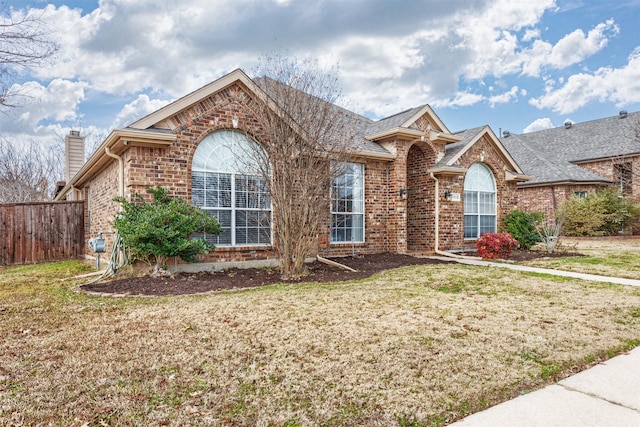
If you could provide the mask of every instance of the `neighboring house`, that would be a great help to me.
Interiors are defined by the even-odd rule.
[[[318,237],[318,254],[332,256],[352,253],[379,253],[383,252],[432,254],[438,251],[456,251],[472,248],[482,232],[496,231],[502,219],[517,204],[516,183],[528,179],[491,129],[487,126],[452,134],[427,104],[378,121],[349,113],[357,118],[355,137],[350,140],[345,172],[349,179],[336,179],[327,189],[326,226]],[[257,121],[249,105],[268,98],[259,85],[240,70],[236,70],[122,129],[114,130],[58,194],[57,199],[79,199],[87,201],[87,239],[101,231],[112,231],[111,223],[119,206],[112,198],[134,192],[145,193],[148,186],[163,185],[172,195],[181,197],[217,216],[224,229],[223,234],[213,240],[218,247],[202,261],[235,261],[268,259],[273,257],[271,221],[272,210],[263,186],[234,160],[250,140],[261,141],[248,124]]]
[[[543,212],[550,218],[554,218],[556,210],[561,207],[563,202],[573,195],[581,197],[604,186],[616,186],[622,195],[640,203],[640,112],[632,113],[622,111],[616,116],[580,123],[567,122],[564,126],[525,134],[503,133],[502,142],[526,174],[533,176],[532,180],[518,184],[518,207],[523,210],[533,212]]]

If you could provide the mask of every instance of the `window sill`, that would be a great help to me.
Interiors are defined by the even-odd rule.
[[[213,252],[219,252],[223,251],[232,252],[237,252],[265,250],[270,250],[273,248],[272,245],[268,245],[258,245],[236,246],[216,246]]]

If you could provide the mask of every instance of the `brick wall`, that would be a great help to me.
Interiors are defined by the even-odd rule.
[[[326,221],[318,238],[318,253],[326,256],[345,255],[352,252],[367,253],[419,251],[429,253],[435,248],[435,196],[440,200],[440,250],[461,249],[471,244],[463,240],[463,202],[444,201],[444,189],[463,195],[464,176],[440,176],[440,193],[435,195],[435,183],[427,171],[444,153],[444,145],[401,139],[392,139],[384,142],[398,154],[395,161],[360,160],[365,163],[365,244],[329,244],[330,209],[327,200]],[[233,122],[237,119],[237,129],[251,135],[258,141],[267,142],[265,134],[253,112],[254,99],[238,85],[232,85],[167,120],[176,134],[176,142],[165,148],[130,146],[122,155],[125,171],[125,193],[137,192],[147,197],[146,187],[160,185],[169,189],[171,195],[191,201],[191,165],[197,145],[211,133],[218,130],[234,128]],[[99,230],[110,231],[114,213],[119,206],[111,200],[117,195],[118,170],[115,160],[88,183],[90,234],[95,235]],[[516,203],[515,183],[505,183],[504,160],[488,140],[481,140],[459,160],[459,165],[465,167],[479,161],[489,166],[495,175],[498,191],[498,219],[502,218]],[[257,246],[237,248],[218,248],[211,254],[200,258],[205,262],[259,260],[273,258],[271,247]],[[402,198],[400,190],[407,190],[407,199]]]
[[[87,183],[83,189],[87,210],[86,218],[88,223],[86,229],[86,240],[92,237],[96,237],[99,232],[106,232],[103,236],[107,245],[107,255],[111,251],[113,239],[113,234],[115,231],[112,226],[115,214],[119,208],[119,204],[112,200],[118,196],[118,185],[119,180],[118,171],[118,163],[114,160],[104,169],[95,176]],[[87,247],[86,254],[90,255],[94,255],[93,251]]]
[[[630,198],[636,202],[640,202],[640,156],[631,156],[633,157],[608,159],[599,161],[579,164],[579,166],[614,182],[614,185],[617,185],[617,180],[615,170],[615,164],[631,163],[631,174],[632,178]]]
[[[436,161],[436,153],[428,144],[417,142],[410,147],[407,156],[407,198],[406,202],[407,214],[407,250],[411,252],[431,252],[435,250],[435,203],[434,199],[435,183],[427,171]]]
[[[482,139],[477,142],[458,159],[457,165],[468,169],[473,163],[481,163],[489,167],[495,180],[497,205],[496,216],[498,229],[503,219],[517,205],[518,195],[515,181],[506,181],[506,175],[504,170],[505,159],[485,135]],[[464,239],[464,228],[463,224],[464,212],[463,202],[464,198],[464,176],[443,178],[440,184],[441,193],[447,189],[454,193],[461,193],[461,198],[460,202],[446,201],[441,201],[440,227],[442,236],[441,241],[441,249],[446,250],[469,249],[475,248],[476,239]],[[447,188],[449,184],[451,188]]]
[[[518,188],[518,200],[517,209],[527,212],[540,212],[544,213],[546,218],[555,218],[555,213],[557,209],[561,208],[564,202],[570,197],[578,192],[585,192],[587,193],[595,191],[598,187],[595,185],[556,185],[552,186],[532,187]]]

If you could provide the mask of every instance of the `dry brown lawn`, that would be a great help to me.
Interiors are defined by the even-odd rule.
[[[635,279],[640,279],[640,238],[628,239],[594,240],[582,240],[567,238],[563,238],[560,245],[565,249],[585,255],[585,257],[576,257],[537,259],[526,263],[526,265],[592,274]]]
[[[59,280],[84,270],[80,263],[66,262],[41,266],[0,270],[0,425],[87,425],[328,426],[438,426],[544,385],[640,344],[640,288],[601,284],[494,269],[452,265],[409,267],[386,272],[369,279],[348,283],[283,285],[189,297],[135,298],[100,298],[72,292],[78,282]]]

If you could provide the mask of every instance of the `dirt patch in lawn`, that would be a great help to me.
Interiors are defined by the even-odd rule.
[[[85,285],[81,287],[85,291],[102,293],[151,296],[195,294],[223,290],[251,288],[283,282],[277,269],[273,268],[259,268],[239,269],[235,268],[223,271],[192,273],[177,273],[170,277],[156,277],[144,276],[119,279]],[[453,262],[438,259],[417,257],[399,254],[384,253],[352,257],[340,257],[333,260],[357,270],[353,272],[315,261],[309,265],[309,275],[298,280],[287,282],[292,283],[312,282],[316,283],[339,282],[367,278],[379,272],[405,266],[432,264],[441,264]],[[514,251],[509,259],[517,262],[544,257],[546,253],[531,251]]]

